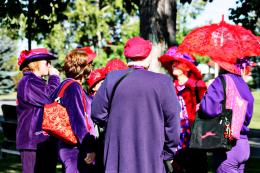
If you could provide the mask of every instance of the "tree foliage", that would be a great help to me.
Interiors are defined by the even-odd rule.
[[[206,2],[212,2],[212,0],[203,0],[199,1],[185,0],[87,0],[58,0],[54,1],[48,0],[14,0],[12,1],[4,1],[0,6],[0,26],[5,27],[12,28],[9,33],[10,37],[29,37],[31,34],[31,38],[41,44],[50,48],[59,55],[60,59],[63,59],[66,53],[73,48],[83,46],[92,46],[97,51],[99,58],[94,61],[96,66],[101,66],[109,59],[117,57],[123,59],[123,45],[127,39],[133,36],[140,35],[147,39],[151,40],[155,43],[159,43],[164,42],[166,46],[164,49],[176,43],[180,43],[184,37],[189,31],[185,26],[188,17],[195,18],[203,8]],[[245,16],[252,16],[255,12],[259,17],[259,3],[256,3],[257,0],[236,0],[242,4],[243,8],[233,9],[232,15],[235,16],[235,10],[240,12],[249,11]],[[255,19],[244,17],[244,21],[248,21],[248,28],[259,28]],[[235,22],[242,22],[242,18],[240,14],[239,16],[233,17]]]
[[[232,20],[237,24],[243,24],[241,25],[248,29],[255,33],[255,34],[260,35],[260,5],[259,0],[237,0],[235,3],[239,5],[235,8],[229,10],[231,10],[231,15],[228,17]]]
[[[60,22],[60,21],[65,19],[67,17],[63,13],[70,1],[68,0],[54,0],[56,1],[48,0],[13,0],[9,1],[5,1],[1,4],[0,8],[0,12],[1,26],[5,26],[12,30],[16,29],[20,29],[21,25],[22,25],[20,19],[23,18],[26,23],[24,30],[22,32],[18,32],[16,36],[19,37],[23,37],[24,35],[21,33],[25,33],[25,36],[30,42],[30,40],[41,41],[52,29],[55,24]],[[28,46],[30,47],[31,42]]]
[[[149,70],[157,72],[161,72],[160,65],[156,59],[162,54],[170,47],[177,44],[177,39],[176,35],[177,31],[177,4],[183,4],[187,3],[190,4],[193,0],[179,0],[181,1],[175,0],[142,0],[139,2],[135,1],[137,6],[139,10],[140,24],[140,34],[143,38],[151,40],[153,43],[153,51],[151,54],[152,57],[154,57],[151,65],[150,66]],[[210,2],[213,0],[209,0]],[[208,0],[203,0],[206,1]]]
[[[203,0],[199,1],[185,0],[143,0],[139,1],[135,0],[126,0],[124,4],[129,4],[129,7],[126,7],[128,12],[132,10],[129,8],[139,8],[140,24],[140,33],[144,38],[152,40],[154,43],[163,42],[167,43],[167,47],[177,43],[176,36],[177,28],[176,30],[177,22],[177,13],[180,7],[182,7],[186,4],[192,4],[189,6],[195,7],[194,10],[188,12],[192,12],[184,14],[184,16],[188,15],[194,18],[196,17],[205,4],[205,2],[211,2],[214,0]],[[179,25],[184,25],[184,23],[179,23]],[[199,7],[197,4],[202,5]]]
[[[83,46],[92,46],[97,52],[99,57],[94,62],[96,66],[101,66],[105,64],[107,59],[116,58],[120,58],[124,60],[123,51],[123,45],[127,39],[133,36],[139,35],[139,28],[143,37],[151,40],[156,43],[161,42],[165,42],[169,46],[181,41],[188,31],[185,27],[187,13],[193,18],[200,12],[202,3],[193,4],[192,0],[136,0],[60,0],[54,1],[48,0],[44,1],[38,0],[17,0],[13,1],[6,1],[1,7],[0,17],[5,20],[0,24],[14,28],[20,28],[19,34],[20,37],[31,37],[32,39],[56,52],[60,58],[59,64],[62,64],[62,60],[67,52],[73,48]],[[179,11],[179,16],[186,12],[183,18],[177,18],[177,11]],[[189,6],[196,9],[190,11],[186,13]],[[140,17],[140,21],[136,16]],[[178,37],[175,36],[178,32]]]
[[[206,2],[202,0],[198,1],[192,1],[189,3],[178,3],[177,6],[177,16],[176,31],[177,29],[176,36],[176,41],[178,44],[181,43],[184,38],[191,30],[192,29],[188,28],[189,22],[197,17],[203,10],[206,4]]]
[[[59,54],[59,57],[63,57],[67,52],[73,48],[77,47],[86,46],[92,46],[96,50],[98,57],[94,62],[95,66],[98,67],[104,65],[108,59],[115,58],[115,57],[120,58],[124,60],[122,51],[123,49],[122,44],[130,37],[139,34],[138,21],[134,17],[127,13],[125,8],[123,8],[123,0],[110,1],[106,0],[95,1],[75,0],[73,4],[67,8],[64,13],[67,17],[67,19],[62,21],[60,24],[56,24],[53,28],[49,35],[48,35],[43,43]]]
[[[16,58],[16,47],[17,41],[14,40],[9,37],[8,35],[10,35],[9,31],[5,29],[0,29],[0,41],[1,39],[0,46],[0,95],[9,93],[14,91],[15,82],[13,78],[18,72],[17,73]]]

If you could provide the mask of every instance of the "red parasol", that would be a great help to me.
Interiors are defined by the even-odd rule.
[[[257,36],[258,41],[260,44],[260,36]],[[260,55],[260,49],[257,51],[259,51],[258,55],[259,53]]]
[[[185,37],[183,41],[178,48],[178,51],[181,52],[189,53],[194,55],[195,54],[203,56],[207,56],[211,57],[215,61],[224,61],[228,63],[234,64],[237,60],[247,56],[260,56],[260,42],[258,38],[250,31],[242,27],[243,26],[229,24],[224,21],[224,17],[222,17],[222,21],[218,24],[213,24],[197,28],[192,31]]]

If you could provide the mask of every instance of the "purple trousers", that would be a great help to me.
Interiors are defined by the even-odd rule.
[[[79,146],[65,145],[64,144],[60,146],[59,151],[59,156],[65,170],[65,173],[98,173],[94,170],[96,169],[95,165],[91,164],[86,164],[84,160],[84,157],[85,159],[87,153],[85,150],[81,150],[81,147]]]
[[[245,164],[248,159],[249,159],[250,153],[250,148],[247,136],[243,135],[241,135],[241,139],[238,140],[237,139],[236,144],[230,151],[226,152],[222,151],[223,152],[215,152],[213,155],[215,163],[217,173],[243,173],[245,168]]]
[[[43,143],[39,144],[38,145],[36,150],[20,150],[22,166],[22,172],[25,173],[55,173],[56,171],[56,166],[58,157],[57,150],[57,143],[53,140],[48,140]]]

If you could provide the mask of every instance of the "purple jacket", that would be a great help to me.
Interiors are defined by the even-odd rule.
[[[222,102],[224,99],[223,87],[221,81],[221,80],[218,76],[209,87],[206,93],[202,99],[200,104],[200,108],[205,114],[206,112],[206,116],[213,117],[217,116],[222,110]],[[248,86],[241,76],[229,73],[225,75],[229,75],[233,80],[242,98],[248,101],[247,109],[244,123],[241,130],[241,134],[243,135],[247,135],[248,130],[249,132],[248,126],[250,123],[253,113],[253,109],[254,99],[252,94]]]
[[[93,99],[91,116],[96,123],[100,125],[106,125],[105,144],[104,154],[105,172],[110,173],[164,173],[163,159],[168,160],[173,158],[175,149],[179,142],[179,120],[180,107],[171,79],[165,75],[151,72],[141,69],[134,71],[125,78],[118,86],[112,101],[110,112],[109,107],[111,100],[111,93],[115,83],[129,70],[121,70],[110,72]]]
[[[16,135],[16,139],[17,149],[36,149],[38,143],[42,142],[49,137],[43,135],[42,132],[43,108],[44,104],[51,103],[52,101],[50,97],[52,93],[60,83],[60,80],[58,76],[54,75],[49,76],[48,84],[43,78],[37,77],[34,73],[30,72],[26,72],[22,75],[24,75],[19,82],[17,90],[17,110],[18,122]]]

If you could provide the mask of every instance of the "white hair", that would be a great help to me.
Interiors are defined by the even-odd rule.
[[[131,60],[133,61],[128,62],[128,66],[136,66],[134,65],[139,66],[141,66],[147,68],[150,66],[152,58],[151,54],[150,52],[149,56],[144,59],[140,60],[135,60],[137,61]]]

